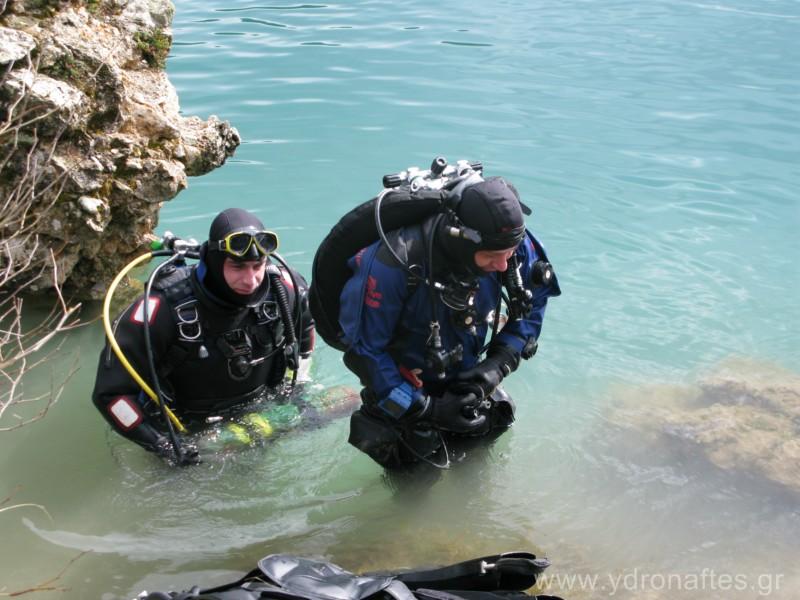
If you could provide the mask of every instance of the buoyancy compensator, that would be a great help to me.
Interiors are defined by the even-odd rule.
[[[482,180],[482,163],[460,160],[452,166],[442,157],[436,157],[428,170],[411,167],[398,173],[383,176],[383,190],[375,197],[357,206],[341,218],[320,245],[314,258],[309,296],[311,312],[315,320],[317,333],[331,346],[341,351],[347,350],[339,323],[340,295],[352,273],[346,263],[360,250],[381,239],[398,264],[407,271],[411,279],[420,280],[439,292],[445,288],[444,284],[428,280],[405,263],[386,240],[386,232],[420,223],[438,213],[453,213],[463,189]],[[480,242],[480,234],[475,230],[465,227],[451,226],[448,231],[449,235]]]

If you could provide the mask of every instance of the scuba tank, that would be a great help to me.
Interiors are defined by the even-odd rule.
[[[301,428],[308,429],[319,426],[339,417],[348,416],[361,404],[361,398],[357,391],[345,385],[338,385],[327,388],[317,388],[317,386],[308,386],[300,388],[302,396],[302,406],[292,401],[274,404],[270,401],[262,408],[257,407],[230,421],[221,417],[209,417],[206,422],[215,426],[195,440],[201,451],[213,452],[243,449],[261,445],[278,434]]]

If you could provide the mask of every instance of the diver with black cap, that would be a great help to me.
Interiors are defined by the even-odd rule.
[[[109,341],[100,357],[93,397],[94,405],[117,432],[146,449],[171,459],[174,454],[183,463],[198,462],[197,453],[187,444],[182,452],[166,413],[184,429],[172,412],[189,422],[206,424],[234,411],[282,384],[288,369],[296,375],[300,360],[309,356],[314,344],[314,323],[308,308],[306,281],[277,255],[278,239],[256,216],[242,209],[230,208],[220,213],[211,224],[208,241],[195,248],[199,263],[187,265],[179,254],[171,252],[172,258],[158,266],[147,286],[150,291],[135,301],[117,317]],[[151,403],[144,392],[153,388],[159,391]],[[151,375],[140,380],[138,373]]]
[[[482,164],[460,161],[455,169],[438,157],[428,172],[412,169],[384,178],[385,189],[377,198],[353,210],[337,224],[316,255],[311,288],[311,307],[321,334],[328,343],[344,352],[344,362],[361,380],[363,405],[351,418],[350,442],[386,468],[398,468],[422,461],[443,467],[449,464],[447,445],[465,437],[494,437],[507,429],[514,420],[514,404],[499,384],[526,359],[534,356],[548,298],[560,294],[559,285],[541,244],[525,226],[523,213],[531,214],[512,185],[500,177],[482,178]],[[337,282],[331,255],[343,253],[349,237],[372,242],[349,257],[347,274]],[[367,215],[372,210],[380,239],[372,241]],[[423,217],[415,222],[401,215],[414,213]],[[330,300],[341,286],[337,303]],[[330,315],[332,306],[338,307],[338,315]]]

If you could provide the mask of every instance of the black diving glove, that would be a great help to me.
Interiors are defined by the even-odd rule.
[[[179,456],[178,458],[172,444],[166,437],[161,436],[155,447],[155,452],[160,457],[172,465],[186,466],[199,464],[201,461],[198,450],[196,445],[187,442],[179,443]]]
[[[489,348],[486,358],[471,368],[458,374],[454,386],[456,390],[470,391],[478,395],[482,399],[488,397],[507,375],[516,370],[520,361],[520,356],[509,347],[504,344],[498,344]]]
[[[202,462],[200,457],[198,448],[195,444],[187,443],[182,443],[180,446],[180,466],[187,466],[200,464]]]
[[[431,398],[424,416],[440,429],[457,433],[471,433],[483,427],[486,421],[486,415],[478,413],[479,399],[475,393],[471,392],[462,393],[448,390],[445,394],[440,397]]]

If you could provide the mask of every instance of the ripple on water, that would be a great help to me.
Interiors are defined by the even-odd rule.
[[[490,43],[468,42],[462,41],[442,40],[440,43],[444,45],[460,46],[467,47],[490,47],[494,45]]]
[[[664,177],[637,175],[617,175],[616,178],[626,183],[654,189],[673,189],[682,191],[723,194],[730,195],[735,194],[734,190],[724,184],[716,182],[697,179],[680,179]]]
[[[242,23],[251,23],[270,27],[281,28],[285,29],[292,28],[289,25],[281,23],[250,17],[242,17],[241,20]]]
[[[329,6],[324,4],[298,4],[296,5],[258,5],[245,7],[225,8],[214,8],[218,12],[242,12],[258,10],[298,10],[329,8]]]
[[[307,276],[314,247],[345,209],[375,193],[381,174],[411,164],[427,165],[435,154],[486,161],[488,174],[508,176],[534,208],[530,223],[545,244],[565,293],[549,305],[540,352],[506,382],[518,405],[518,421],[482,462],[443,475],[428,491],[401,502],[368,459],[346,444],[347,422],[243,455],[225,456],[194,471],[173,473],[127,442],[93,477],[84,512],[63,509],[63,489],[46,490],[56,523],[35,529],[34,541],[107,553],[89,568],[73,565],[86,596],[97,597],[101,569],[129,580],[157,570],[166,577],[182,553],[199,568],[248,567],[265,550],[299,552],[385,567],[540,544],[563,573],[575,568],[614,573],[625,567],[682,572],[707,566],[728,573],[744,567],[789,573],[798,551],[797,495],[786,482],[795,435],[779,410],[755,410],[754,397],[717,384],[709,394],[692,374],[737,347],[791,365],[798,362],[798,136],[796,26],[793,1],[720,3],[727,11],[683,2],[592,2],[592,10],[567,3],[494,3],[490,24],[479,2],[460,11],[457,24],[443,4],[421,1],[267,5],[254,0],[233,3],[179,0],[168,67],[186,113],[229,119],[248,142],[228,165],[199,180],[161,211],[161,227],[203,235],[217,210],[232,199],[281,227],[303,224],[281,240]],[[65,402],[46,418],[65,431],[81,430],[66,414],[92,423],[86,381],[65,391]],[[317,381],[353,381],[336,352],[322,346]],[[36,452],[59,441],[50,429],[31,429]],[[758,369],[739,368],[743,386],[753,391]],[[58,459],[91,462],[78,444]],[[98,342],[84,353],[93,372]],[[64,562],[51,562],[46,571],[57,572]]]

